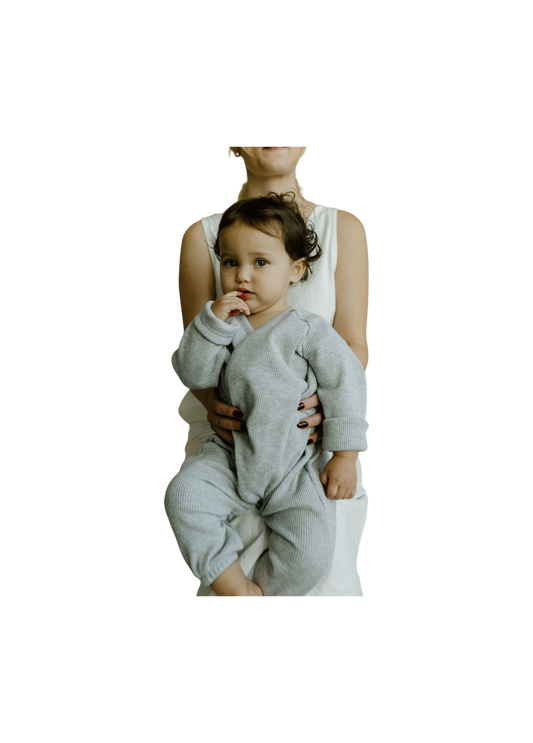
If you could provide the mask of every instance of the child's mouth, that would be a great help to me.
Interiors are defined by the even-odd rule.
[[[239,297],[240,298],[244,300],[249,299],[252,295],[253,297],[253,293],[249,292],[244,292],[240,294]]]

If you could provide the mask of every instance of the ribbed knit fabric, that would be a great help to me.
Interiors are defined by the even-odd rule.
[[[295,468],[283,482],[266,497],[255,504],[271,531],[269,549],[258,559],[253,578],[261,587],[265,596],[288,595],[302,596],[313,588],[328,568],[333,556],[336,521],[335,502],[326,498],[318,477],[329,457],[323,454],[299,468]],[[238,552],[243,546],[240,536],[226,519],[229,514],[239,515],[255,506],[239,497],[234,452],[222,440],[215,436],[194,455],[186,460],[168,487],[165,502],[167,513],[182,554],[192,571],[205,585],[209,585],[228,567],[237,560]]]
[[[187,328],[177,351],[173,354],[172,363],[182,382],[191,389],[204,389],[220,383],[227,402],[239,408],[247,420],[261,404],[266,405],[266,424],[272,420],[273,410],[282,408],[280,397],[299,400],[318,392],[325,416],[324,427],[328,419],[336,419],[330,434],[324,436],[323,447],[329,451],[352,449],[366,451],[366,378],[360,361],[337,332],[320,316],[302,309],[292,308],[276,316],[255,331],[242,313],[223,322],[211,312],[211,300]],[[345,442],[338,439],[337,434],[348,438]]]
[[[171,362],[185,385],[196,390],[218,385],[223,399],[243,412],[248,432],[234,433],[234,450],[215,435],[198,453],[187,459],[167,490],[165,506],[182,552],[193,572],[204,584],[209,584],[235,560],[242,543],[236,531],[224,519],[256,506],[272,531],[269,551],[258,561],[254,577],[266,595],[301,595],[312,588],[328,568],[333,552],[335,533],[334,503],[325,496],[319,477],[330,456],[319,451],[366,450],[366,385],[363,367],[346,343],[323,318],[301,309],[289,309],[255,330],[242,313],[223,322],[212,313],[210,302],[188,327]],[[302,414],[297,410],[298,402],[317,392],[325,415],[323,441],[307,447],[308,431],[296,428]]]

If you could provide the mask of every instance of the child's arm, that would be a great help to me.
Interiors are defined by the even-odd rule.
[[[322,317],[312,316],[309,320],[309,331],[302,345],[302,354],[310,364],[317,378],[317,393],[323,408],[324,416],[322,445],[325,450],[343,454],[344,459],[350,451],[354,462],[357,456],[356,452],[367,450],[366,431],[368,427],[366,420],[366,380],[363,368],[359,360],[341,336]]]
[[[237,328],[233,325],[227,324],[220,316],[230,317],[232,309],[238,308],[233,298],[227,302],[227,294],[214,301],[209,301],[202,312],[187,326],[179,346],[172,356],[172,364],[176,372],[185,386],[191,389],[205,389],[217,386],[220,372],[228,354],[227,346],[232,342]],[[238,303],[245,304],[243,300],[237,299]]]

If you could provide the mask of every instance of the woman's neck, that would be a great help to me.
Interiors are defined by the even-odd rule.
[[[244,185],[242,198],[254,198],[267,195],[269,192],[282,193],[293,190],[296,194],[296,202],[304,218],[307,218],[316,205],[308,200],[304,199],[297,184],[296,179],[295,170],[292,173],[284,175],[267,177],[256,175],[247,171],[247,181]]]

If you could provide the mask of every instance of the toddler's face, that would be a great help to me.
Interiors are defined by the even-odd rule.
[[[222,230],[219,237],[221,286],[224,293],[237,290],[250,292],[244,298],[252,314],[272,309],[284,309],[286,304],[286,296],[291,282],[297,282],[305,269],[305,258],[294,262],[287,253],[281,238],[271,236],[239,222],[236,222]]]

